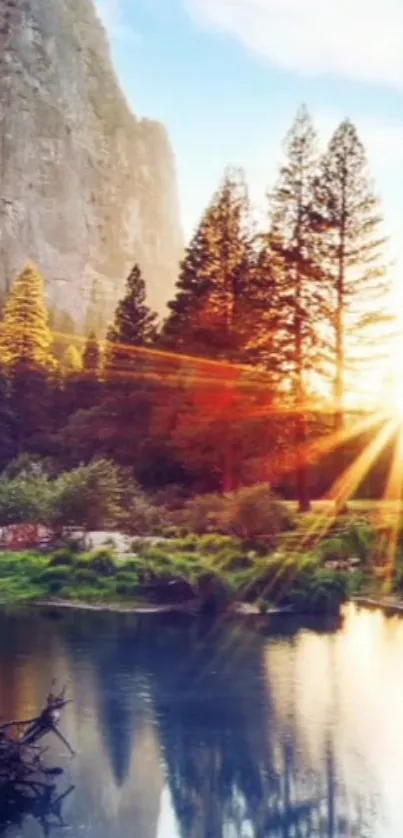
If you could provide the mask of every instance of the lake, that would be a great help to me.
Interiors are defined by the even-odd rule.
[[[48,766],[64,768],[64,773],[54,779],[60,799],[55,811],[40,811],[23,819],[19,827],[0,827],[0,834],[36,838],[46,834],[90,838],[301,838],[310,836],[400,838],[403,834],[403,619],[383,617],[382,613],[348,606],[342,620],[332,625],[318,623],[303,627],[297,620],[279,616],[263,627],[240,621],[210,622],[189,617],[28,610],[0,616],[0,714],[3,719],[31,717],[40,709],[54,677],[68,685],[72,702],[65,710],[59,727],[78,754],[72,759],[58,740],[49,740]],[[58,808],[65,826],[57,825]]]

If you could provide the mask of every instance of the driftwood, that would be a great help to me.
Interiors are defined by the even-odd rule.
[[[46,734],[54,734],[63,744],[73,757],[74,752],[67,740],[57,727],[61,712],[68,703],[65,687],[57,694],[54,682],[47,698],[45,707],[37,717],[23,721],[13,721],[0,725],[0,836],[12,825],[20,825],[28,814],[36,818],[42,826],[45,835],[49,835],[52,825],[64,826],[61,809],[63,801],[72,791],[73,787],[68,788],[62,795],[58,793],[55,778],[64,772],[61,768],[49,768],[43,759],[46,749],[39,744]]]

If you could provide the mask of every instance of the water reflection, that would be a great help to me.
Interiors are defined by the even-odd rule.
[[[210,624],[186,618],[74,613],[52,621],[46,613],[0,617],[0,715],[15,716],[38,710],[51,677],[69,681],[74,700],[62,725],[79,756],[65,766],[68,777],[76,786],[75,794],[66,802],[66,818],[74,832],[88,838],[119,838],[132,835],[141,838],[349,838],[399,838],[403,833],[400,781],[403,755],[403,621],[351,608],[343,624],[301,627],[297,621],[280,619],[266,630],[242,624]],[[32,838],[26,824],[21,835]]]
[[[42,777],[36,781],[3,784],[0,791],[0,835],[5,835],[16,828],[21,830],[26,826],[29,830],[33,823],[39,827],[43,836],[50,836],[54,830],[69,827],[64,818],[64,810],[65,802],[74,790],[73,786],[62,789],[62,783],[58,783],[51,780],[46,780]],[[63,774],[62,768],[57,771],[55,769],[52,773]]]

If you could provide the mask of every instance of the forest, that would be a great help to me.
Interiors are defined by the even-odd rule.
[[[300,108],[285,142],[284,159],[273,187],[267,192],[266,225],[256,225],[244,173],[228,169],[200,220],[180,265],[175,296],[163,323],[147,305],[145,281],[136,260],[107,331],[100,329],[94,299],[87,316],[87,336],[54,331],[39,265],[26,265],[4,303],[0,334],[0,469],[11,475],[16,462],[41,461],[54,477],[102,459],[123,470],[147,492],[190,496],[212,493],[226,494],[258,484],[268,486],[284,498],[297,500],[300,511],[308,511],[312,499],[331,497],[343,503],[348,496],[383,497],[398,427],[389,422],[388,406],[375,411],[354,396],[362,376],[379,367],[379,346],[386,347],[395,327],[387,309],[388,285],[387,243],[379,200],[372,184],[365,149],[351,120],[342,121],[321,155],[314,125],[306,107]],[[352,465],[381,433],[383,441],[357,477],[351,474]]]

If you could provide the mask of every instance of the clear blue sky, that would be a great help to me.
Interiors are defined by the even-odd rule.
[[[281,141],[302,101],[309,106],[324,142],[343,116],[350,116],[357,124],[368,150],[372,171],[383,200],[388,226],[394,235],[394,251],[399,251],[403,208],[403,50],[401,44],[403,29],[403,0],[293,0],[98,0],[97,5],[110,34],[115,65],[124,91],[136,115],[160,119],[166,124],[176,156],[184,233],[189,236],[227,164],[244,165],[250,178],[253,196],[257,201],[271,182],[281,155]]]

